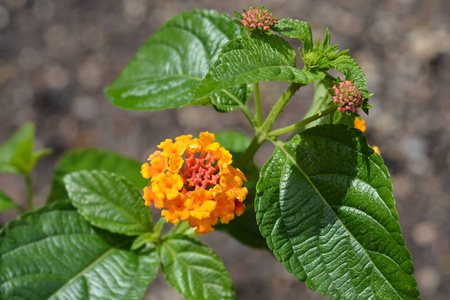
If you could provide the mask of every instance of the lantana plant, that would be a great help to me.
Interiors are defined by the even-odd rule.
[[[211,133],[208,129],[177,137],[167,137],[149,157],[139,162],[118,154],[92,149],[77,150],[66,154],[56,167],[47,204],[35,210],[31,190],[31,173],[35,162],[49,151],[32,152],[33,128],[31,124],[26,125],[0,147],[0,171],[25,175],[29,193],[29,212],[4,193],[0,192],[0,210],[17,209],[26,212],[0,230],[0,299],[140,299],[160,268],[169,284],[186,299],[238,299],[231,279],[220,258],[205,244],[197,240],[197,235],[214,234],[213,230],[223,230],[246,245],[271,251],[284,268],[310,289],[332,299],[419,299],[413,264],[401,233],[390,177],[377,148],[372,148],[363,133],[366,126],[359,113],[368,113],[371,108],[365,75],[347,50],[341,51],[332,43],[328,29],[322,39],[313,40],[310,25],[304,21],[278,18],[266,8],[251,7],[233,18],[210,10],[192,10],[176,16],[165,24],[142,46],[113,83],[105,89],[106,95],[113,104],[124,109],[154,111],[197,105],[211,106],[211,112],[226,113],[241,110],[254,130],[254,137],[231,131]],[[313,84],[316,91],[310,109],[303,118],[286,127],[273,129],[274,124],[291,98],[303,87]],[[279,99],[271,102],[271,112],[263,117],[259,84],[268,81],[289,82],[289,86]],[[273,144],[274,152],[261,168],[254,163],[254,156],[263,143]],[[155,225],[150,209],[160,210]],[[287,41],[299,46],[297,53]],[[300,59],[303,67],[296,67]]]

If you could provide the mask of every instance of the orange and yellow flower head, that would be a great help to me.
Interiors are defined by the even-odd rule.
[[[196,227],[195,232],[204,234],[214,230],[213,226],[219,221],[227,224],[236,215],[241,216],[245,209],[244,201],[248,192],[247,188],[241,186],[246,179],[241,171],[232,167],[232,155],[215,140],[215,134],[203,131],[198,139],[188,135],[177,137],[174,142],[169,138],[157,146],[162,151],[155,151],[141,167],[141,173],[144,178],[151,178],[149,186],[145,187],[143,198],[147,207],[153,203],[157,209],[165,209],[160,213],[167,221],[177,225],[179,220],[188,221],[190,226]]]

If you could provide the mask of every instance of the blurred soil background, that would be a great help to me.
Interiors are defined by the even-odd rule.
[[[135,52],[158,27],[178,13],[195,8],[210,8],[233,16],[233,10],[263,5],[273,9],[277,18],[294,18],[307,21],[311,24],[315,40],[324,34],[325,28],[329,27],[333,44],[339,44],[341,49],[350,49],[350,54],[360,65],[367,76],[369,91],[376,94],[370,101],[374,106],[366,120],[368,139],[372,145],[378,145],[392,176],[401,226],[416,269],[416,278],[423,299],[444,300],[450,295],[450,69],[450,0],[417,0],[359,0],[337,1],[311,0],[284,1],[280,0],[247,2],[235,0],[219,1],[117,0],[113,1],[71,0],[0,0],[0,142],[4,141],[25,121],[34,121],[37,127],[36,148],[52,147],[55,153],[39,162],[33,176],[37,204],[43,205],[49,192],[52,172],[57,161],[65,152],[81,147],[96,147],[118,152],[144,161],[161,140],[188,133],[197,134],[202,131],[236,130],[251,134],[251,129],[242,113],[219,114],[210,107],[193,107],[157,112],[141,112],[125,111],[114,106],[104,97],[103,88],[112,82]],[[284,270],[268,251],[250,249],[218,231],[201,238],[214,248],[229,270],[240,299],[323,299]],[[281,126],[293,123],[303,116],[311,100],[311,88],[295,96],[282,116]],[[25,205],[26,191],[21,176],[0,175],[0,188]],[[182,299],[160,275],[150,286],[145,299]],[[265,114],[284,90],[287,84],[260,84]],[[267,146],[260,150],[257,159],[261,165],[274,149]],[[17,216],[16,212],[0,213],[1,225]],[[300,44],[293,42],[295,49]]]

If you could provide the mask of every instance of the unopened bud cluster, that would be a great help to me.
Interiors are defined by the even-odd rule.
[[[276,23],[276,19],[272,15],[272,14],[268,12],[266,8],[262,7],[263,8],[252,8],[248,11],[242,13],[242,22],[245,27],[250,30],[255,29],[263,31],[267,31],[269,29]]]
[[[363,99],[362,94],[356,86],[350,81],[339,82],[339,88],[335,84],[333,87],[334,93],[335,91],[335,96],[333,96],[333,102],[339,104],[338,110],[343,113],[347,111],[351,113],[357,113],[359,107],[363,106]]]

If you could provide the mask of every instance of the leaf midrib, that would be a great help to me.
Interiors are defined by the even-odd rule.
[[[275,144],[283,151],[286,156],[291,162],[302,174],[320,197],[324,205],[327,205],[332,212],[335,216],[340,222],[342,226],[347,232],[350,237],[354,239],[365,253],[367,257],[378,272],[385,280],[400,299],[402,299],[398,292],[391,284],[381,272],[378,267],[373,261],[367,251],[351,233],[343,223],[341,219],[337,215],[333,209],[332,209],[316,187],[310,179],[309,177],[297,163],[293,157],[290,154],[284,147],[284,145],[280,143]],[[335,281],[330,277],[333,283]],[[374,293],[373,289],[371,293]],[[372,275],[371,278],[372,280]]]
[[[202,284],[204,286],[211,284],[214,284],[205,282],[201,276],[199,276],[199,272],[192,269],[189,264],[185,262],[185,261],[182,257],[180,258],[174,250],[170,247],[169,243],[165,243],[164,246],[165,247],[167,248],[174,258],[178,258],[177,262],[178,261],[183,265],[184,265],[187,270],[191,270],[191,272]],[[202,255],[202,253],[199,253],[190,251],[191,253],[194,253],[198,255]],[[189,251],[185,251],[185,252],[189,252]],[[216,260],[213,261],[217,262]],[[222,286],[221,286],[222,288],[224,287]],[[203,296],[205,296],[204,293]],[[200,266],[203,267],[205,266]]]
[[[53,298],[54,297],[60,292],[62,291],[68,286],[76,280],[85,274],[90,270],[97,264],[104,259],[110,254],[114,251],[118,249],[126,244],[132,242],[130,241],[134,241],[131,239],[116,245],[107,251],[98,258],[88,266],[81,272],[79,273],[56,291],[51,295],[48,298],[48,300]]]
[[[151,230],[150,225],[151,224],[145,224],[143,220],[139,220],[129,212],[125,210],[124,209],[124,208],[118,205],[114,202],[110,201],[107,200],[106,202],[115,206],[118,210],[123,212],[130,217],[131,220],[134,220],[146,230]],[[102,199],[106,199],[107,198],[103,198],[103,194],[94,191],[93,193],[91,188],[88,193],[84,193],[81,191],[77,191],[75,192],[84,195],[82,196],[89,195],[94,195]],[[85,212],[82,213],[83,209],[81,207],[80,212],[81,213],[86,216],[90,216],[90,214]],[[128,191],[128,187],[124,183],[120,177],[119,179],[126,189]],[[82,186],[84,185],[77,183],[77,185]],[[96,219],[99,219],[104,220],[101,218],[96,217]],[[101,174],[105,171],[101,172],[97,172]],[[135,201],[133,201],[133,206],[135,203]],[[111,223],[116,223],[113,221],[111,221]],[[73,178],[73,175],[69,177]],[[117,223],[120,224],[124,224],[122,223]],[[83,172],[82,170],[80,173]],[[71,192],[68,193],[71,194]]]

